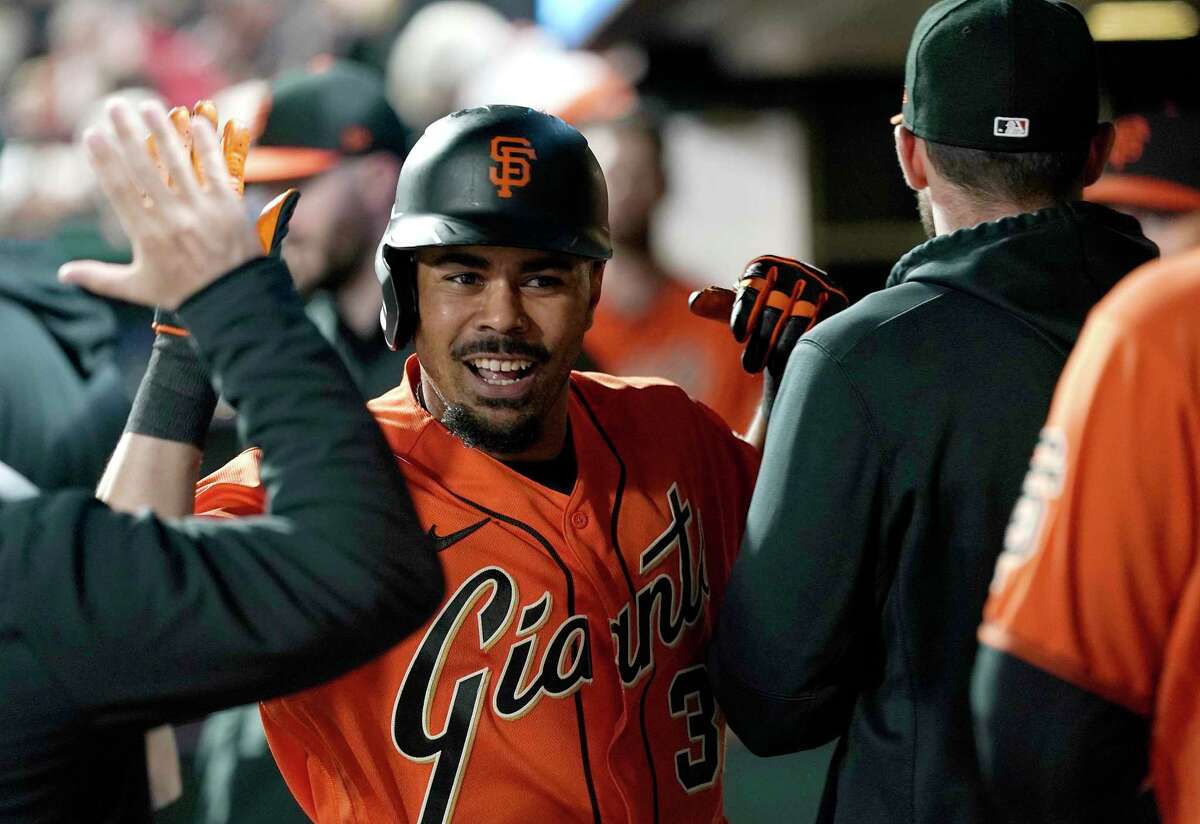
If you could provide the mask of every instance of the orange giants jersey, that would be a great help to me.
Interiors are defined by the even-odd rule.
[[[570,496],[538,485],[483,453],[465,446],[419,406],[412,391],[420,370],[412,357],[401,386],[369,404],[402,466],[417,513],[440,550],[447,583],[443,606],[421,630],[373,662],[323,686],[263,704],[263,718],[272,750],[293,794],[317,822],[682,822],[723,821],[721,784],[724,726],[707,682],[703,660],[716,609],[740,540],[757,466],[757,455],[711,412],[673,385],[574,372],[570,382],[569,418],[578,464],[578,479]],[[196,511],[230,515],[258,513],[265,505],[253,450],[200,483]]]
[[[1200,252],[1151,264],[1126,278],[1093,312],[1063,374],[1010,527],[980,631],[980,641],[1018,657],[1066,681],[1153,719],[1150,778],[1165,823],[1200,822],[1200,479]]]

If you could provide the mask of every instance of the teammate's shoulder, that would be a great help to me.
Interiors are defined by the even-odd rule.
[[[254,447],[246,450],[236,456],[223,466],[199,481],[197,485],[198,489],[219,484],[236,484],[244,486],[261,486],[261,470],[262,452],[260,448]]]
[[[194,511],[198,514],[210,513],[220,509],[226,514],[251,514],[261,510],[265,495],[261,477],[261,449],[251,448],[241,453],[222,467],[199,481],[196,486]]]
[[[1130,333],[1139,332],[1148,336],[1174,336],[1181,327],[1192,343],[1200,333],[1200,248],[1147,263],[1123,278],[1096,307],[1095,315],[1112,321]]]
[[[836,360],[845,358],[868,342],[893,333],[901,333],[910,323],[917,322],[921,313],[936,305],[946,292],[938,286],[916,282],[905,282],[871,293],[836,315],[823,321],[806,334],[804,338],[815,344]]]
[[[571,378],[571,390],[577,405],[596,428],[619,449],[624,445],[655,446],[663,456],[675,460],[690,454],[695,443],[713,443],[722,438],[741,443],[728,424],[714,411],[691,397],[679,385],[658,378],[618,377],[606,374],[573,372]]]
[[[655,377],[620,377],[605,373],[593,372],[571,372],[571,386],[590,403],[612,405],[659,403],[690,403],[691,399],[681,387],[668,380]]]
[[[400,456],[407,455],[411,450],[422,430],[432,419],[415,400],[410,385],[406,382],[367,402],[368,409],[380,427],[393,453]]]

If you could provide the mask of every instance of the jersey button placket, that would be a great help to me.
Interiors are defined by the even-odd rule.
[[[576,510],[570,517],[570,522],[573,527],[580,530],[584,529],[588,526],[589,518],[585,512]]]

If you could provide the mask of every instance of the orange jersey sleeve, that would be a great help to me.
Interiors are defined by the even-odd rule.
[[[240,454],[223,467],[199,481],[196,487],[194,514],[211,517],[241,517],[260,514],[266,511],[266,493],[260,477],[261,450],[254,448]]]
[[[1152,342],[1142,342],[1126,334],[1107,317],[1095,317],[1065,371],[1013,517],[985,613],[980,639],[1144,715],[1150,712],[1174,605],[1191,566],[1195,535],[1195,470],[1191,455],[1179,447],[1200,436],[1184,379]]]
[[[1093,312],[1059,384],[1051,411],[1012,518],[979,635],[981,641],[1140,714],[1153,716],[1152,777],[1166,820],[1200,821],[1200,788],[1195,779],[1200,762],[1200,578],[1197,574],[1197,515],[1200,505],[1200,311],[1200,254],[1132,275]]]

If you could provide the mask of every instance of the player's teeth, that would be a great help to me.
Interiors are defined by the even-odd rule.
[[[520,371],[528,368],[533,365],[531,361],[518,361],[491,359],[480,359],[473,362],[476,368],[496,372],[511,372]]]

